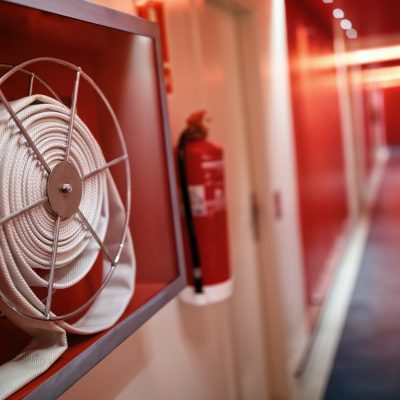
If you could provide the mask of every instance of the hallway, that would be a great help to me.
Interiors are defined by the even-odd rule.
[[[14,390],[11,400],[27,399],[168,400],[400,400],[400,177],[400,0],[319,0],[0,0],[0,131],[12,129],[13,134],[0,136],[0,389]],[[36,360],[35,340],[41,343],[48,326],[58,355],[35,370],[29,380],[18,366],[18,384],[9,389],[8,369],[26,353]],[[62,111],[62,128],[46,114],[46,137],[36,133],[36,108],[51,113],[54,102]],[[74,173],[53,183],[53,171],[70,157]],[[110,320],[108,324],[82,330],[81,321],[102,320],[103,312]],[[9,141],[30,163],[12,164],[14,153],[4,146]],[[39,166],[41,187],[27,173]],[[35,109],[33,114],[12,107],[26,102]],[[90,152],[81,143],[93,143],[93,160],[84,160]],[[88,128],[90,142],[78,135],[83,125]],[[54,196],[70,211],[64,214]],[[119,226],[119,241],[110,240]],[[36,226],[43,216],[47,228]],[[114,295],[112,275],[117,282]]]
[[[399,245],[400,229],[399,219],[400,215],[400,148],[394,148],[391,153],[372,215],[372,222],[364,254],[342,334],[325,395],[325,400],[370,399],[398,399],[400,391],[399,371],[400,349],[400,305],[399,301],[400,285],[400,249]]]

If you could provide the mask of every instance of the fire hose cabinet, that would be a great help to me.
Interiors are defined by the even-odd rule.
[[[172,147],[170,137],[159,30],[156,24],[83,1],[23,0],[0,1],[0,398],[56,399],[183,289],[186,283]]]

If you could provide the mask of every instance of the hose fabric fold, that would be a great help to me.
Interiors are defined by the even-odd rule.
[[[55,216],[47,202],[44,202],[0,225],[0,294],[7,302],[0,300],[0,310],[13,322],[32,336],[32,341],[16,358],[0,367],[0,400],[5,398],[48,369],[67,348],[67,333],[90,334],[109,328],[121,317],[133,294],[136,265],[132,241],[128,232],[119,262],[110,280],[83,317],[73,324],[63,321],[57,322],[41,321],[21,316],[20,313],[41,318],[44,312],[43,298],[39,298],[31,288],[38,287],[48,288],[51,255],[53,247]],[[4,106],[0,104],[0,220],[46,197],[48,175]],[[12,107],[38,149],[51,169],[64,160],[67,141],[70,109],[52,98],[42,95],[33,95],[11,103]],[[121,231],[124,224],[125,210],[111,174],[107,171],[84,180],[81,200],[79,208],[111,254],[116,254],[120,244]],[[86,276],[92,268],[100,250],[99,246],[78,216],[61,220],[53,288],[58,290],[72,287]],[[76,115],[72,135],[70,161],[78,171],[81,177],[103,166],[105,162],[101,149],[86,125]],[[103,279],[110,270],[110,261],[103,256]],[[20,314],[11,309],[7,303],[13,304]]]

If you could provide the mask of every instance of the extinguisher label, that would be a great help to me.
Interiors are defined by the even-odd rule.
[[[223,162],[220,160],[215,160],[211,161],[203,161],[201,164],[201,165],[203,169],[218,169],[222,170],[223,168]]]
[[[223,187],[214,187],[212,191],[212,196],[208,201],[207,203],[208,213],[211,214],[221,211],[221,210],[225,209],[225,199],[224,192],[222,188]]]
[[[205,187],[202,185],[190,185],[188,189],[189,189],[190,200],[192,212],[193,216],[205,216],[207,213],[207,205]]]

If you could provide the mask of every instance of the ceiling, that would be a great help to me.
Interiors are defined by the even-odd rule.
[[[364,42],[372,41],[376,43],[377,38],[384,41],[387,40],[392,42],[397,39],[400,45],[400,0],[335,0],[331,3],[324,3],[323,0],[303,0],[306,5],[320,16],[327,24],[338,23],[339,21],[334,19],[332,13],[334,8],[340,8],[344,11],[345,17],[351,21],[358,34],[358,38]]]

